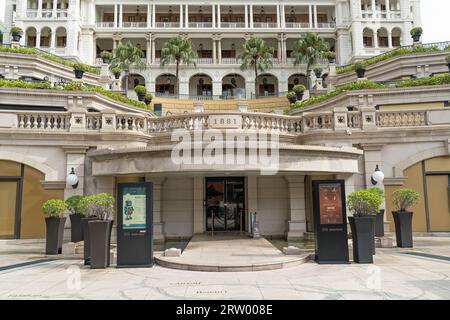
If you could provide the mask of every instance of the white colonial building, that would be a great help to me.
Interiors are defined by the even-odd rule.
[[[420,0],[280,0],[276,1],[256,0],[247,2],[214,0],[206,2],[191,0],[176,1],[108,0],[6,0],[6,24],[19,26],[25,31],[21,41],[22,46],[38,48],[54,54],[77,59],[91,65],[98,64],[101,51],[113,49],[120,42],[131,42],[143,50],[147,66],[130,79],[131,88],[137,83],[146,85],[151,92],[169,95],[174,93],[174,68],[160,66],[160,55],[163,44],[174,35],[183,34],[191,39],[198,53],[197,67],[182,67],[179,94],[189,96],[209,96],[226,97],[232,95],[250,97],[255,94],[255,83],[251,72],[242,72],[237,58],[246,39],[252,36],[264,38],[275,51],[274,68],[258,77],[257,95],[283,95],[296,83],[305,82],[305,67],[292,65],[291,53],[294,44],[304,32],[316,32],[326,39],[331,49],[337,53],[337,63],[342,65],[357,59],[377,55],[399,46],[412,45],[412,40],[409,34],[411,27],[420,25]],[[4,41],[10,41],[7,33]]]

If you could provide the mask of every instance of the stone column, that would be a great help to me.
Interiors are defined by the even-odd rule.
[[[288,186],[288,208],[289,216],[288,225],[287,240],[298,240],[304,238],[304,232],[306,232],[306,222],[305,199],[305,194],[304,175],[300,175],[296,176],[285,176]]]
[[[123,4],[119,4],[119,28],[122,28],[123,16]]]
[[[162,188],[166,178],[164,177],[157,177],[146,175],[145,180],[147,182],[151,182],[153,186],[153,235],[155,243],[163,243],[165,238],[164,233],[164,223],[162,220],[161,204],[162,200]]]
[[[40,48],[41,34],[40,30],[37,30],[36,33],[36,48]]]
[[[147,64],[151,64],[152,62],[152,38],[151,34],[147,34],[146,39],[147,37],[146,48],[146,60]]]
[[[203,206],[204,198],[204,177],[200,176],[195,176],[193,179],[193,233],[196,234],[202,233],[205,231],[204,224],[205,226],[204,219],[204,204]]]
[[[318,27],[318,23],[317,14],[318,13],[317,10],[317,5],[314,5],[314,25],[316,29]]]
[[[389,48],[393,48],[392,39],[392,34],[391,30],[388,30],[388,46]]]
[[[116,3],[114,6],[114,27],[117,28],[118,26],[118,20],[117,18],[118,12],[117,8],[118,10]]]
[[[282,63],[282,43],[281,45],[282,39],[280,34],[278,37],[278,43],[277,58],[279,63]]]
[[[390,18],[390,0],[385,0],[386,12],[386,16],[389,20]]]
[[[280,20],[281,20],[280,17],[280,5],[277,4],[276,8],[277,14],[277,28],[280,28],[281,27]]]
[[[218,28],[221,28],[221,8],[220,3],[217,7],[217,22]]]
[[[155,28],[156,26],[156,5],[154,4],[152,4],[152,18],[151,22],[152,28]]]
[[[146,24],[146,28],[152,27],[151,26],[151,8],[150,4],[147,4],[147,13]]]
[[[221,48],[222,50],[221,43],[221,38],[218,38],[217,42],[218,46],[217,50],[218,52],[218,62],[216,63],[221,64],[222,58],[222,52]]]
[[[250,5],[250,28],[253,28],[253,23],[254,19],[253,14],[253,5]]]
[[[212,28],[216,28],[216,16],[215,9],[216,7],[213,3],[212,8]]]
[[[309,27],[312,28],[313,28],[313,22],[312,9],[312,5],[309,5]]]
[[[183,28],[184,24],[183,23],[183,6],[184,5],[180,4],[180,14],[179,19],[180,23],[179,27],[182,28]],[[188,19],[184,20],[186,21],[186,28],[190,27],[189,26],[189,22]]]
[[[152,34],[151,40],[152,42],[151,48],[152,52],[151,55],[151,59],[152,63],[155,63],[156,61],[156,40],[154,35]]]
[[[248,14],[248,5],[245,5],[245,28],[247,29],[249,27]]]
[[[42,0],[38,0],[38,13],[37,11],[38,18],[41,18],[42,16]]]
[[[212,38],[213,50],[212,54],[213,56],[213,64],[216,64],[217,62],[217,48],[216,41],[215,37]]]
[[[57,0],[53,0],[52,18],[55,19],[56,19],[57,15]]]
[[[376,11],[377,13],[376,5],[376,1],[374,0],[371,1],[372,5],[371,3],[372,7],[373,17],[376,17]]]

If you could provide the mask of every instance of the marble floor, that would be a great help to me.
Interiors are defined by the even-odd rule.
[[[0,270],[0,299],[450,299],[450,261],[443,258],[450,257],[450,237],[423,237],[415,239],[415,249],[382,248],[377,250],[373,265],[361,265],[353,263],[348,265],[319,265],[312,261],[286,269],[246,272],[206,272],[178,270],[166,268],[156,265],[152,268],[138,269],[122,269],[110,268],[102,270],[92,270],[82,264],[82,260],[75,257],[61,257],[56,260],[43,262],[33,265]],[[7,262],[14,263],[18,261],[12,258],[11,245],[4,245],[4,241],[0,241],[0,266]],[[28,257],[40,257],[38,248],[43,244],[32,244],[28,243],[19,255],[27,257],[27,250],[32,250]],[[411,251],[430,254],[432,257],[414,256],[406,253]]]

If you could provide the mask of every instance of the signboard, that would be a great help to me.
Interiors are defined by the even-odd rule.
[[[117,230],[117,267],[149,267],[153,265],[153,225],[152,221],[153,211],[153,195],[152,184],[147,182],[141,183],[118,183],[118,198],[117,215],[118,219]]]
[[[315,234],[315,239],[316,261],[319,263],[349,263],[349,259],[347,233],[347,226],[345,198],[345,184],[343,180],[322,180],[318,181],[313,181],[313,203]]]
[[[241,115],[210,115],[208,118],[208,124],[209,128],[216,129],[236,129],[241,128],[242,124],[242,119]]]

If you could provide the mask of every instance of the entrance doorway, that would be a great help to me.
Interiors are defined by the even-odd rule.
[[[245,183],[243,177],[230,177],[228,178],[220,177],[218,178],[206,178],[205,188],[206,208],[206,231],[245,231]]]
[[[20,180],[16,179],[7,179],[1,178],[0,181],[0,239],[15,239],[19,238],[20,222],[20,207],[18,201],[18,196],[20,193]]]

